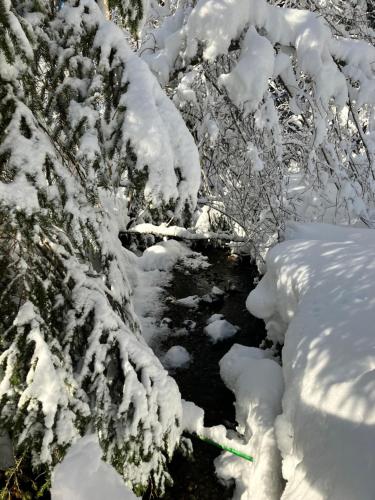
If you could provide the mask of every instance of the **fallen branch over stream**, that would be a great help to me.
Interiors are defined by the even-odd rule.
[[[222,232],[193,232],[180,226],[167,226],[163,224],[159,226],[147,223],[139,224],[124,231],[125,233],[142,234],[150,234],[162,237],[166,236],[171,237],[190,240],[222,240],[240,243],[247,242],[246,238]]]

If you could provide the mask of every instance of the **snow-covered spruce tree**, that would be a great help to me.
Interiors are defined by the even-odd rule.
[[[127,278],[128,258],[117,237],[118,231],[108,200],[115,198],[118,186],[124,186],[128,195],[140,196],[141,202],[129,201],[135,216],[141,211],[160,215],[167,205],[171,216],[180,217],[194,206],[199,178],[198,157],[193,141],[174,107],[166,97],[144,63],[133,54],[127,45],[124,32],[106,18],[94,0],[66,1],[61,9],[54,2],[32,2],[0,0],[0,291],[1,325],[0,348],[0,430],[10,434],[17,460],[35,471],[47,471],[62,458],[69,444],[86,431],[97,432],[106,458],[138,492],[151,481],[162,492],[167,474],[165,466],[179,438],[181,409],[178,389],[143,340],[131,303],[131,291]]]
[[[105,169],[99,181],[106,187],[124,186],[129,199],[129,214],[132,219],[142,218],[148,221],[159,222],[168,217],[180,223],[189,218],[195,205],[200,179],[199,157],[193,140],[187,132],[183,120],[170,101],[161,90],[157,82],[144,63],[137,58],[127,45],[125,33],[113,23],[106,21],[95,3],[82,1],[78,5],[66,3],[54,22],[48,28],[51,39],[61,49],[52,53],[53,61],[46,76],[43,91],[48,99],[47,110],[56,139],[68,144],[80,137],[80,153],[88,161]],[[54,120],[54,109],[58,113],[59,121]],[[57,88],[49,97],[49,88]]]
[[[200,0],[196,2],[184,1],[174,3],[169,15],[159,20],[156,28],[150,23],[141,48],[142,56],[162,83],[170,87],[199,143],[204,171],[226,179],[226,191],[219,190],[212,199],[212,189],[207,191],[208,182],[203,184],[204,193],[210,200],[221,198],[230,220],[236,220],[241,209],[250,223],[246,231],[256,242],[257,229],[266,230],[272,240],[285,217],[303,220],[319,220],[349,222],[361,219],[371,226],[374,207],[374,48],[370,45],[372,29],[370,21],[361,28],[358,18],[345,16],[361,3],[360,17],[369,13],[367,2],[311,1],[306,2],[251,0]],[[273,109],[271,123],[264,108]],[[254,212],[251,204],[256,198],[260,201]],[[228,177],[228,164],[236,174]],[[260,247],[270,238],[260,238]],[[254,214],[250,219],[244,207]],[[299,9],[302,5],[315,11]],[[258,170],[259,158],[264,167]],[[237,127],[233,148],[233,131]],[[249,171],[247,182],[242,176]]]

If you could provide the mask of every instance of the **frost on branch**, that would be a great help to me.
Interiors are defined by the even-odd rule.
[[[199,0],[194,7],[186,0],[158,22],[156,28],[150,25],[141,50],[142,56],[163,84],[167,82],[191,130],[197,138],[204,171],[202,191],[208,203],[225,214],[227,224],[254,243],[253,252],[262,253],[276,238],[286,219],[308,220],[352,223],[360,219],[370,226],[374,225],[375,151],[374,133],[375,75],[374,25],[370,3],[334,1],[282,2],[259,0]]]

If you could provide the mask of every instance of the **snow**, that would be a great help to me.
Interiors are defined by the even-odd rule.
[[[29,215],[39,210],[39,204],[36,189],[29,183],[24,175],[20,173],[11,184],[0,182],[0,200],[4,203],[10,206],[14,206],[18,210],[23,210]]]
[[[201,298],[197,295],[194,295],[182,298],[176,300],[176,303],[181,306],[194,309],[197,308],[201,300]]]
[[[172,16],[167,17],[160,27],[152,32],[154,43],[149,46],[150,51],[144,57],[163,85],[166,84],[180,53],[185,64],[196,56],[199,48],[203,44],[203,58],[212,63],[218,56],[227,54],[232,40],[239,40],[243,33],[240,56],[236,66],[229,74],[223,75],[218,79],[227,88],[229,96],[236,105],[244,104],[249,112],[259,103],[271,77],[280,74],[284,77],[292,67],[292,58],[283,53],[275,65],[274,47],[278,45],[284,48],[294,47],[298,70],[309,75],[316,85],[316,98],[326,107],[332,97],[339,107],[344,105],[348,96],[347,77],[359,83],[356,93],[356,100],[360,103],[375,103],[372,66],[375,52],[374,47],[364,41],[334,36],[324,18],[317,13],[301,9],[275,6],[264,0],[199,0],[192,10],[180,6]],[[194,103],[195,97],[189,85],[195,76],[192,72],[182,79],[178,92],[183,95],[179,99]],[[344,65],[341,71],[337,66],[335,60],[343,61]]]
[[[76,417],[68,406],[69,396],[66,373],[58,367],[57,357],[53,355],[48,344],[43,337],[43,321],[31,301],[26,301],[20,308],[17,316],[12,324],[21,331],[25,325],[31,325],[27,340],[29,344],[34,343],[34,348],[26,378],[27,385],[20,394],[18,408],[25,408],[29,414],[24,427],[19,437],[19,442],[22,443],[28,436],[29,430],[28,425],[32,424],[32,418],[36,405],[36,401],[40,402],[44,420],[45,429],[40,449],[38,455],[42,462],[51,463],[52,459],[50,446],[54,439],[53,426],[56,425],[58,432],[58,440],[59,444],[65,444],[76,438],[78,434],[75,424]],[[0,385],[0,396],[12,390],[12,372],[18,349],[12,346],[0,355],[0,363],[8,360]],[[87,404],[80,402],[80,412],[87,416],[91,413]],[[77,385],[70,380],[72,388]]]
[[[239,329],[238,327],[233,325],[225,319],[212,319],[212,316],[209,320],[209,324],[204,328],[204,332],[208,335],[210,339],[213,343],[217,343],[217,342],[231,337],[237,333]]]
[[[232,102],[238,106],[246,102],[246,112],[255,111],[268,87],[268,82],[274,71],[274,51],[270,42],[264,37],[259,35],[254,27],[250,27],[247,32],[242,44],[240,57],[234,69],[228,74],[222,74],[217,82],[225,87]]]
[[[241,50],[239,62],[230,75],[224,77],[224,82],[228,79],[230,96],[236,104],[243,103],[249,100],[250,109],[254,107],[260,100],[267,87],[268,80],[273,74],[274,62],[273,45],[278,44],[295,47],[299,68],[313,78],[316,84],[316,95],[327,105],[330,98],[335,98],[339,106],[344,104],[347,94],[345,77],[338,69],[333,59],[334,56],[348,54],[348,49],[344,50],[338,40],[334,39],[327,25],[314,13],[305,10],[274,7],[264,0],[239,0],[235,2],[228,0],[199,0],[188,19],[186,31],[187,44],[186,57],[194,57],[198,47],[197,41],[205,42],[204,58],[212,62],[217,56],[227,53],[232,40],[237,40],[245,27],[249,25]],[[361,50],[350,40],[345,40],[345,48],[347,44],[357,55]],[[366,57],[369,62],[369,55],[374,53],[368,44],[364,44],[367,50]],[[267,34],[267,38],[260,35],[255,31],[263,29]],[[370,68],[371,62],[366,63],[361,59],[365,67]],[[353,60],[358,60],[358,54]],[[367,74],[371,74],[371,69]]]
[[[284,343],[282,354],[285,389],[282,400],[282,414],[275,420],[276,436],[282,456],[282,473],[287,482],[281,498],[285,500],[313,500],[372,499],[375,489],[375,477],[373,473],[373,454],[375,443],[375,341],[373,327],[375,320],[375,235],[372,230],[356,229],[319,224],[294,224],[287,227],[286,234],[290,239],[278,245],[267,254],[267,273],[247,299],[247,306],[253,314],[265,320],[269,338]]]
[[[0,77],[7,81],[19,83],[17,81],[25,70],[26,68],[25,59],[32,60],[33,58],[33,50],[24,30],[26,24],[23,18],[25,25],[23,26],[18,18],[12,10],[13,6],[9,0],[2,3],[2,9],[6,12],[2,12],[3,16],[2,21],[3,30],[7,32],[7,37],[4,39],[9,55],[7,56],[4,49],[0,51]]]
[[[200,180],[198,149],[179,114],[145,64],[129,48],[125,31],[104,18],[94,0],[66,3],[55,15],[27,14],[32,2],[23,2],[21,7],[2,2],[5,37],[0,50],[0,79],[4,81],[9,114],[4,114],[0,156],[6,160],[3,181],[0,182],[0,201],[4,212],[4,250],[11,250],[4,276],[10,282],[4,301],[12,306],[1,356],[1,418],[10,429],[14,419],[14,444],[18,453],[25,441],[36,444],[30,449],[32,467],[49,466],[64,448],[77,441],[86,420],[105,445],[106,460],[115,462],[129,482],[146,485],[152,472],[159,476],[180,437],[182,411],[178,389],[143,338],[149,339],[157,330],[162,285],[168,282],[175,263],[181,262],[194,268],[205,264],[187,247],[174,241],[164,241],[146,250],[140,258],[123,251],[117,238],[121,210],[126,211],[126,191],[116,213],[99,194],[98,183],[116,188],[118,183],[128,186],[134,173],[145,183],[132,201],[145,209],[139,220],[149,220],[154,208],[176,225],[186,210],[195,208]],[[224,478],[236,477],[236,495],[268,498],[280,497],[280,448],[283,474],[288,482],[282,498],[371,498],[374,490],[374,356],[373,341],[375,271],[373,232],[359,229],[290,225],[286,232],[287,241],[269,253],[267,273],[247,302],[249,309],[266,320],[269,339],[284,344],[282,369],[262,352],[234,347],[221,362],[222,379],[235,394],[239,437],[232,439],[257,458],[250,470],[249,465],[224,455],[216,463],[219,474]],[[293,94],[292,111],[299,115],[298,104],[310,105],[314,148],[324,144],[336,123],[337,131],[353,128],[359,105],[375,103],[373,63],[375,48],[363,42],[334,36],[321,15],[298,9],[277,8],[264,0],[200,0],[175,3],[176,13],[161,24],[150,65],[165,83],[171,71],[187,67],[190,74],[180,79],[176,97],[191,107],[202,97],[191,87],[203,75],[189,67],[202,47],[205,60],[212,61],[222,54],[228,63],[219,81],[236,106],[257,113],[255,123],[277,114],[271,96],[265,97],[271,78],[279,74],[289,91],[293,85],[301,91]],[[323,190],[329,205],[336,211],[337,206],[332,196],[356,207],[354,211],[360,217],[368,210],[360,196],[363,185],[343,175],[351,161],[348,176],[359,178],[371,173],[370,159],[374,132],[370,107],[360,110],[363,115],[347,155],[342,146],[318,182],[337,180],[337,191]],[[123,485],[109,466],[103,464],[97,438],[79,441],[86,457],[78,468],[72,448],[55,472],[76,464],[67,476],[92,499],[101,489],[114,498]],[[222,442],[230,440],[223,426],[203,430],[202,411],[186,403],[184,409],[186,427],[202,431]],[[144,233],[197,239],[203,235],[177,226],[142,224],[131,229]],[[238,330],[222,317],[210,318],[205,330],[214,343],[234,334]],[[267,162],[257,144],[245,140],[244,153],[255,171],[261,173]],[[220,116],[210,113],[209,106],[201,129],[208,134],[212,149],[221,130]],[[188,364],[190,354],[175,345],[164,357],[172,368]],[[212,302],[222,291],[213,290],[203,297],[186,297],[175,302],[194,309],[200,301]],[[104,111],[108,79],[118,90],[114,105]],[[336,110],[347,103],[349,89],[352,109],[336,122]],[[239,56],[227,55],[231,42],[240,40]],[[369,172],[363,174],[360,155],[369,154]],[[320,198],[310,191],[308,207],[319,205]],[[43,90],[44,98],[36,105],[32,89]],[[338,140],[320,151],[334,155]],[[26,61],[35,61],[36,81]],[[61,84],[50,91],[46,84],[51,79]],[[82,44],[89,34],[96,36],[93,44]],[[191,122],[199,142],[200,126]],[[47,274],[50,267],[59,266],[59,272]],[[268,217],[260,206],[260,219]],[[140,463],[130,459],[138,453]],[[306,176],[307,187],[314,176]],[[61,479],[62,489],[70,483]],[[80,493],[66,493],[78,499]],[[279,200],[270,200],[271,209]]]
[[[52,477],[51,495],[53,500],[102,500],[106,499],[115,500],[136,500],[137,498],[125,484],[121,477],[114,468],[102,460],[102,452],[96,436],[92,434],[81,438],[73,445],[71,446],[62,462],[58,464],[54,470]]]
[[[255,458],[253,463],[225,452],[215,462],[216,471],[220,478],[227,480],[235,478],[236,486],[234,500],[279,500],[282,489],[281,478],[279,473],[280,465],[280,453],[277,446],[274,427],[274,420],[281,410],[281,397],[283,389],[283,383],[281,367],[272,359],[267,351],[235,344],[220,362],[220,374],[226,385],[235,395],[236,400],[235,407],[236,411],[237,431],[242,437],[245,445],[241,450]]]
[[[164,223],[158,226],[150,223],[142,223],[134,226],[127,230],[129,233],[144,234],[152,234],[158,236],[187,239],[186,240],[218,239],[230,241],[234,239],[236,241],[244,241],[243,238],[239,238],[223,232],[215,232],[209,231],[209,223],[204,228],[202,224],[196,224],[195,231],[189,230],[185,228],[177,226],[170,226]]]
[[[228,388],[233,391],[236,399],[235,408],[238,425],[236,432],[227,430],[222,424],[208,428],[204,427],[204,411],[191,402],[183,401],[182,428],[186,431],[209,439],[254,457],[254,463],[224,451],[215,461],[216,474],[224,481],[235,480],[236,484],[233,500],[280,500],[282,485],[280,467],[281,459],[275,436],[274,421],[281,410],[281,398],[283,389],[282,368],[272,359],[270,351],[247,347],[235,344],[220,362],[220,374]]]
[[[174,240],[167,240],[147,248],[139,260],[142,267],[145,271],[158,270],[166,271],[171,269],[178,260],[183,257],[194,254],[194,252],[185,245]]]
[[[10,296],[17,290],[24,290],[6,314],[8,337],[0,356],[2,369],[0,385],[1,419],[9,429],[16,419],[18,424],[13,436],[16,453],[31,441],[27,449],[31,457],[30,468],[49,467],[66,448],[78,438],[86,425],[99,433],[107,462],[115,461],[123,476],[133,484],[147,486],[150,474],[162,482],[164,466],[180,438],[179,419],[182,412],[178,388],[144,340],[131,301],[131,289],[127,278],[136,273],[128,253],[120,246],[116,218],[107,206],[102,206],[98,197],[97,181],[90,168],[77,161],[74,168],[65,158],[66,144],[56,147],[50,124],[40,125],[45,117],[35,118],[31,111],[9,91],[8,103],[13,103],[0,148],[0,156],[7,158],[7,170],[0,186],[3,216],[7,218],[2,227],[11,242],[10,266],[3,278],[9,281]],[[81,28],[80,7],[97,8],[95,2],[82,1],[76,9],[69,4],[65,13],[70,12]],[[141,458],[138,462],[131,459],[134,454]],[[129,408],[135,409],[130,420]],[[84,186],[79,175],[84,173]]]
[[[193,403],[193,402],[182,400],[182,429],[193,434],[194,433],[199,435],[203,432],[204,426],[204,410]]]
[[[198,152],[193,139],[187,129],[181,116],[173,104],[162,91],[156,79],[149,70],[147,65],[128,49],[126,56],[126,70],[124,76],[130,83],[128,90],[124,95],[121,104],[127,108],[126,118],[123,125],[124,145],[127,139],[134,145],[137,156],[137,168],[142,171],[147,164],[149,175],[145,190],[145,196],[158,206],[162,200],[167,203],[172,199],[179,199],[178,211],[183,210],[185,201],[189,201],[193,209],[196,204],[197,194],[200,183],[200,168]],[[97,36],[96,45],[102,48],[108,34],[104,33]],[[177,167],[180,171],[182,178],[179,182],[176,171]],[[122,36],[124,45],[126,39]]]
[[[263,162],[260,157],[259,154],[257,147],[253,144],[252,143],[248,143],[247,150],[247,156],[251,163],[253,168],[255,172],[260,172],[264,169],[264,165]]]
[[[135,311],[139,319],[142,329],[142,334],[148,343],[153,342],[157,336],[165,335],[169,333],[170,322],[163,320],[163,306],[162,301],[164,292],[164,288],[169,282],[172,276],[172,270],[174,266],[180,263],[184,269],[197,269],[208,266],[207,259],[200,254],[192,250],[184,243],[173,240],[167,240],[156,244],[146,249],[140,257],[135,256],[132,252],[127,252],[132,262],[132,271],[131,282],[133,290],[133,302]],[[183,301],[179,304],[185,305]]]
[[[183,347],[177,345],[170,348],[166,353],[163,359],[164,366],[168,369],[183,368],[187,367],[191,359],[191,357],[187,350]]]
[[[212,315],[207,319],[207,325],[208,325],[214,322],[219,320],[223,320],[224,318],[223,314],[217,313],[216,313]]]

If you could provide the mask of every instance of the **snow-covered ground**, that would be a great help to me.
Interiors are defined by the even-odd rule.
[[[70,447],[63,461],[56,466],[53,473],[51,491],[52,500],[136,500],[137,498],[130,489],[126,487],[122,478],[112,466],[101,460],[102,452],[96,435],[92,434],[79,439],[74,445]]]
[[[186,245],[175,240],[167,240],[156,244],[146,249],[141,256],[137,257],[133,253],[127,252],[132,262],[132,274],[130,277],[133,290],[133,301],[135,312],[140,322],[143,336],[149,344],[155,336],[168,332],[168,325],[160,322],[163,313],[162,300],[162,296],[164,291],[163,287],[167,286],[172,276],[172,268],[179,262],[184,268],[191,269],[203,268],[209,266],[206,258],[199,253],[193,251]],[[184,299],[186,303],[180,302],[181,305],[185,305],[189,307],[195,307],[195,303],[191,297]],[[201,299],[197,297],[197,305]]]
[[[282,394],[278,370],[273,371],[274,384],[257,369],[255,360],[244,367],[240,377],[245,377],[248,371],[254,369],[254,378],[249,377],[250,384],[241,391],[231,372],[225,368],[223,378],[238,398],[237,407],[248,397],[246,418],[252,435],[250,442],[256,438],[260,423],[265,424],[265,414],[260,407],[270,399],[270,393],[253,393],[253,382],[256,377],[261,389],[266,380],[272,390],[279,385],[279,395],[274,394],[275,404],[282,395],[282,414],[276,418],[274,429],[282,460],[282,473],[287,482],[281,498],[285,500],[373,500],[375,496],[375,280],[375,232],[367,229],[352,229],[320,224],[291,224],[286,233],[287,240],[268,252],[266,274],[248,298],[247,305],[251,313],[265,320],[269,338],[284,344],[282,355],[285,390]],[[242,499],[275,498],[263,496],[254,491],[253,495],[245,494],[237,497]],[[264,475],[263,481],[273,481],[272,476]],[[275,453],[272,446],[265,453]],[[236,362],[232,370],[239,370]],[[252,450],[255,455],[260,448]],[[268,462],[262,455],[261,460]]]

